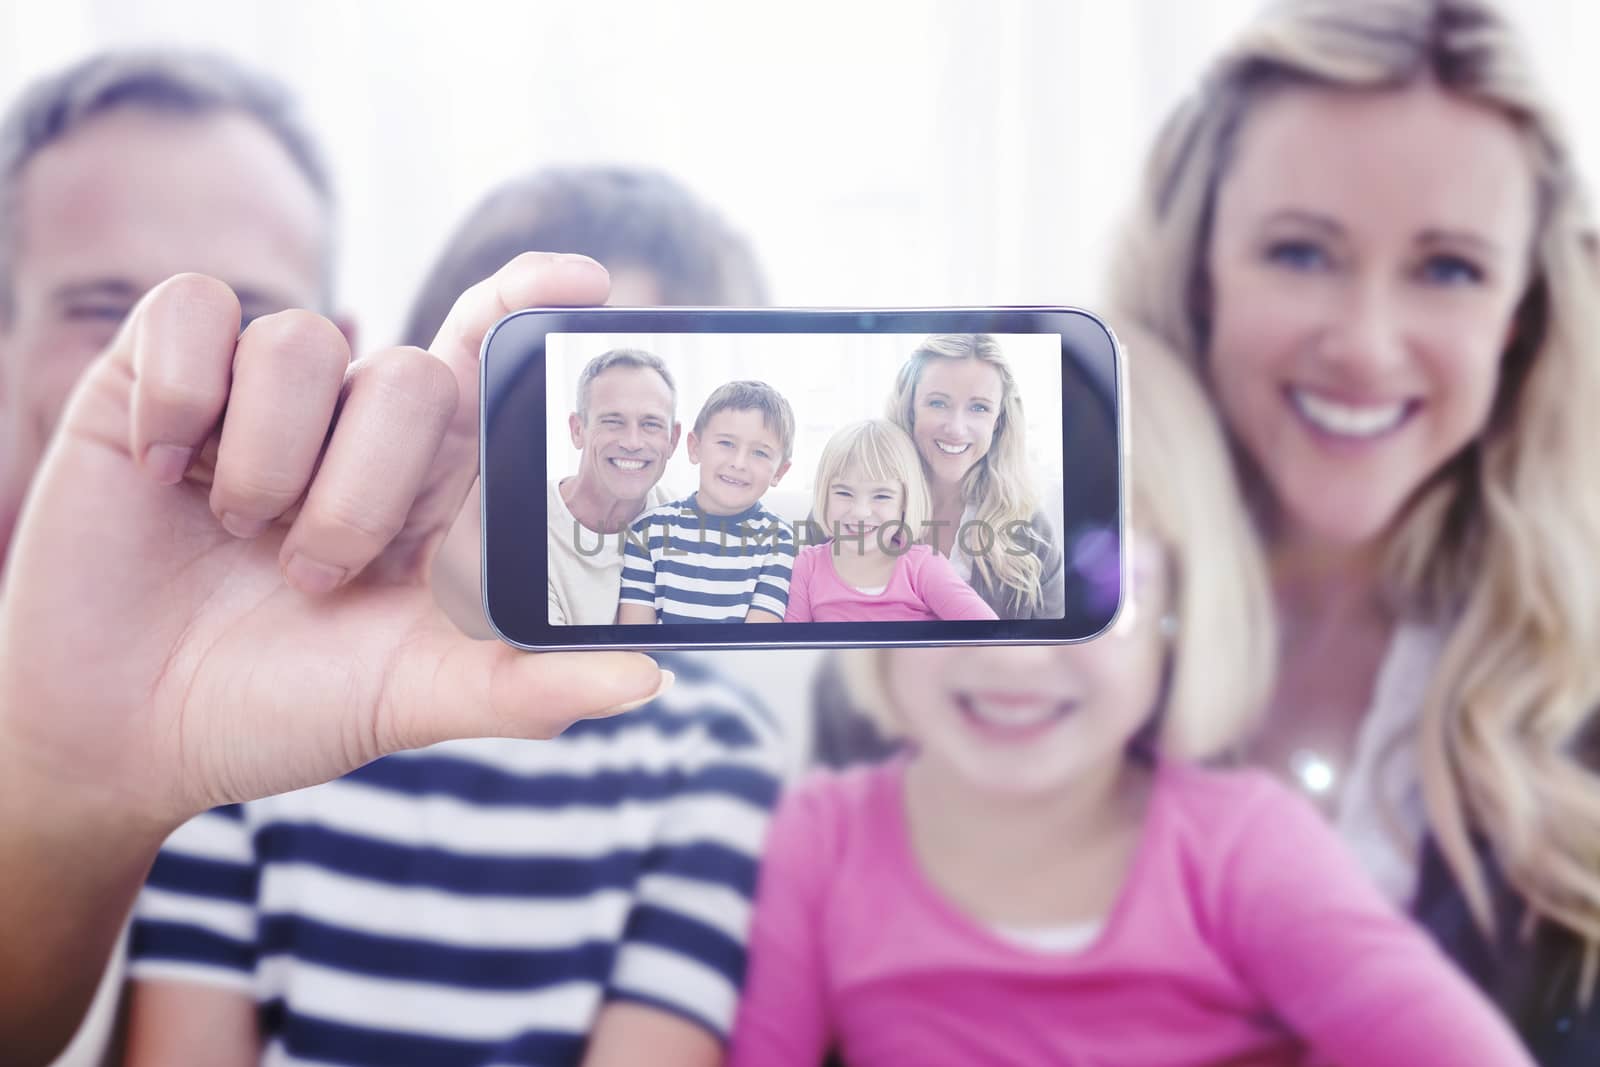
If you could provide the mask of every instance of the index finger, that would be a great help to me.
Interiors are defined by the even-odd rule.
[[[455,519],[477,473],[480,353],[484,337],[499,320],[514,311],[543,306],[600,306],[609,294],[609,277],[602,265],[584,255],[532,252],[519,255],[487,279],[467,290],[456,302],[428,350],[447,364],[457,381],[459,401],[431,471],[406,524],[414,530],[430,535],[444,531]]]

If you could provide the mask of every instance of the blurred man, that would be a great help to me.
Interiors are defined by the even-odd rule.
[[[228,281],[239,297],[245,321],[289,307],[331,310],[331,189],[324,165],[281,88],[216,56],[184,53],[131,52],[97,56],[33,84],[0,120],[0,582],[18,512],[72,390],[145,292],[171,275],[194,270]],[[61,1064],[95,1062],[115,1000],[117,968],[111,969],[90,1024]]]
[[[134,349],[146,361],[193,359],[195,352],[166,343],[175,311],[181,320],[217,316],[215,302],[184,311],[192,285],[169,286],[163,321],[137,320],[149,337],[117,340],[119,327],[147,290],[173,274],[195,272],[225,281],[240,306],[242,326],[284,308],[331,309],[332,206],[327,175],[280,88],[213,56],[144,53],[99,56],[31,87],[0,123],[0,428],[0,546],[7,547],[24,498],[78,381],[108,346]],[[682,971],[662,975],[655,946],[678,937],[706,943],[727,968],[715,995],[720,1030],[737,986],[738,932],[723,936],[721,918],[699,925],[671,907],[682,857],[704,849],[705,832],[680,821],[669,828],[672,840],[620,867],[597,867],[598,916],[621,914],[632,949],[623,948],[616,933],[588,937],[569,960],[536,951],[519,955],[522,990],[563,983],[569,963],[615,957],[607,998],[636,999],[683,982]],[[239,1047],[252,1062],[258,1038],[251,1007],[248,1031],[232,1029],[213,1014],[203,1032],[170,1027],[162,1008],[196,995],[209,1006],[229,1002],[236,975],[190,957],[191,966],[173,966],[173,942],[161,935],[187,921],[207,922],[219,908],[191,907],[179,905],[139,927],[136,957],[150,968],[139,985],[144,1027],[134,1033],[134,1055],[169,1064],[177,1053],[213,1063],[221,1034],[245,1035]],[[548,1019],[530,999],[498,997],[482,985],[482,976],[506,960],[500,958],[436,975],[415,1010],[402,1010],[392,1045],[382,1045],[382,1027],[372,1026],[356,1040],[388,1064],[440,1052],[464,1017],[475,1027],[496,1016],[515,1034],[535,1036]],[[282,319],[253,350],[267,357],[232,366],[236,393],[311,398],[326,392],[331,343],[347,361],[350,330],[304,316]],[[322,794],[325,816],[336,821],[370,815],[360,798],[387,793],[400,808],[447,791],[466,750],[451,755],[369,763],[354,780]],[[574,1057],[588,1047],[592,1062],[637,1062],[639,1044],[666,1052],[655,1008],[643,1018],[622,1008],[594,1024],[601,990],[555,1006],[568,1025],[556,1045]],[[544,841],[567,836],[562,796],[582,823],[586,804],[626,857],[626,836],[639,833],[639,822],[618,818],[595,792],[563,793],[560,774],[543,779],[552,802],[523,796],[485,815],[516,817]],[[739,882],[753,881],[753,849],[776,788],[759,726],[747,727],[746,776],[723,770],[686,751],[684,774],[733,774],[753,797],[752,818],[739,828],[740,853],[719,862]],[[703,672],[690,671],[695,684],[673,704],[639,712],[690,742],[673,724],[688,717],[722,740],[733,723],[746,724],[747,702]],[[470,895],[493,891],[526,914],[525,935],[534,946],[570,934],[561,913],[517,895],[537,889],[536,881],[496,882],[493,864],[454,868]],[[313,997],[309,1019],[326,1019],[343,1011],[369,1019],[396,1004],[391,991],[409,980],[391,957],[389,978],[355,995]],[[137,361],[117,365],[151,379],[139,394],[179,408],[199,401],[211,384],[186,372],[169,375]],[[157,911],[187,848],[238,809],[224,809],[185,826],[176,837],[177,861],[164,856],[153,877]],[[113,967],[91,1022],[61,1063],[96,1061],[120,972]],[[272,1003],[301,1002],[306,991],[259,945],[263,970],[252,978]],[[269,520],[230,512],[212,496],[226,530],[246,542],[263,539]],[[149,591],[149,623],[189,609],[169,586]],[[149,470],[183,472],[195,454],[157,456],[154,449],[141,460]],[[450,936],[438,915],[410,931],[440,947]],[[686,1030],[697,1050],[716,1055],[714,1032],[697,1020]],[[379,818],[375,839],[404,833],[418,822],[403,813],[399,819]],[[535,874],[536,860],[514,834],[503,844]],[[539,747],[501,741],[493,750],[510,758]],[[252,483],[247,496],[282,496],[286,487]],[[470,1060],[494,1053],[470,1041],[454,1046]],[[580,695],[549,690],[550,714]],[[85,521],[121,521],[110,503]],[[239,836],[236,851],[251,856],[258,838]],[[596,693],[612,688],[609,679],[584,683]],[[241,381],[261,369],[279,381]],[[105,608],[91,596],[80,603],[84,612]],[[257,644],[255,661],[263,664],[273,651]],[[61,780],[61,798],[74,796],[74,783]],[[249,727],[243,705],[226,709]],[[590,724],[589,735],[603,736],[610,724]],[[56,815],[41,812],[39,825],[48,829]],[[358,970],[369,965],[359,957],[344,958]],[[672,794],[694,791],[674,780]],[[313,575],[307,588],[325,589]]]
[[[411,1063],[706,1067],[719,1063],[742,980],[746,927],[765,821],[778,793],[781,756],[775,730],[748,698],[692,659],[661,657],[680,682],[668,695],[619,719],[581,722],[542,746],[511,738],[458,742],[380,759],[326,785],[215,809],[190,821],[166,842],[135,910],[127,1065],[242,1064],[266,1058],[392,1065]],[[596,253],[619,265],[612,295],[657,301],[675,285],[705,299],[710,281],[696,281],[687,265],[719,261],[728,236],[702,222],[675,184],[607,171],[586,182],[563,171],[493,196],[450,245],[419,297],[409,337],[428,345],[463,292],[525,248]],[[656,387],[663,420],[671,422],[671,387],[653,368],[617,365],[599,374],[589,399],[613,406],[625,381]],[[467,622],[477,609],[476,507],[468,503],[458,605]],[[542,223],[529,227],[526,211],[537,202]],[[616,573],[606,607],[615,610]]]
[[[241,300],[245,321],[289,306],[331,312],[332,208],[329,177],[281,89],[212,55],[130,53],[98,56],[33,85],[0,122],[0,434],[0,562],[4,557],[18,509],[71,391],[85,367],[105,348],[132,307],[151,286],[178,272],[199,272],[227,281]]]

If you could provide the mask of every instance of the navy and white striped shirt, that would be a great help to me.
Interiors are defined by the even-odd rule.
[[[620,598],[621,604],[636,603],[655,608],[658,623],[742,623],[751,609],[765,610],[783,619],[796,551],[793,530],[758,501],[738,515],[722,516],[701,513],[693,496],[652,509],[635,521],[625,539]]]
[[[130,964],[133,979],[190,981],[240,990],[259,1006],[266,1064],[576,1064],[599,1008],[609,1000],[633,1000],[682,1016],[723,1037],[731,1026],[744,967],[745,941],[762,840],[783,766],[776,730],[752,699],[689,659],[663,657],[679,680],[662,699],[619,717],[579,722],[553,741],[487,740],[453,742],[386,757],[332,783],[206,813],[183,826],[164,846],[135,909]]]

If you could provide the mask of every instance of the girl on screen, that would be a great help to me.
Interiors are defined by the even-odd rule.
[[[822,771],[783,798],[765,848],[751,936],[749,972],[730,1050],[731,1067],[814,1067],[832,1050],[853,1067],[922,1063],[1093,1064],[1334,1063],[1379,1067],[1439,1063],[1470,1067],[1530,1064],[1509,1026],[1423,934],[1376,890],[1312,805],[1262,771],[1207,771],[1190,762],[1228,750],[1252,725],[1268,686],[1275,652],[1266,575],[1220,436],[1198,387],[1182,365],[1147,352],[1132,366],[1132,587],[1112,631],[1084,645],[896,649],[849,654],[844,672],[858,704],[910,744],[906,756],[844,772]]]
[[[814,485],[813,518],[819,520],[828,540],[799,551],[791,577],[785,622],[864,622],[995,619],[996,614],[938,551],[916,540],[929,519],[929,495],[917,451],[910,438],[894,424],[882,419],[857,422],[833,434],[824,449]]]

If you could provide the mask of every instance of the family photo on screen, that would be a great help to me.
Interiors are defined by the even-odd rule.
[[[1061,338],[1053,335],[552,335],[549,340],[549,620],[553,624],[874,622],[1062,618],[1068,562],[1063,547]],[[753,376],[715,380],[723,368]]]

